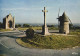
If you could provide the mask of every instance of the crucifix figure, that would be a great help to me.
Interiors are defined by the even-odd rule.
[[[48,33],[48,29],[46,23],[46,12],[48,12],[44,6],[44,10],[41,11],[44,12],[44,24],[42,28],[42,31],[43,35],[47,35]]]

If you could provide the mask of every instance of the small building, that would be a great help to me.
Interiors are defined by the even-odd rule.
[[[14,29],[15,27],[15,21],[14,16],[13,18],[11,14],[10,14],[8,15],[4,18],[3,19],[3,28],[6,29]]]
[[[65,11],[62,16],[59,16],[59,18],[57,18],[59,22],[59,33],[61,33],[68,34],[69,32],[69,19],[67,15],[66,17]]]

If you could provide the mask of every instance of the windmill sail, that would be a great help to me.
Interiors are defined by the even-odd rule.
[[[58,17],[59,17],[60,9],[59,7]]]
[[[59,7],[58,17],[59,18],[60,8]],[[59,20],[58,18],[58,27],[59,29]]]

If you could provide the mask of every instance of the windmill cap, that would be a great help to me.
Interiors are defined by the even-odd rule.
[[[64,21],[65,22],[69,22],[68,16],[65,14],[65,11],[62,16]]]

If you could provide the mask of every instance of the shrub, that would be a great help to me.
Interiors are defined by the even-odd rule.
[[[27,38],[32,38],[34,35],[34,30],[30,28],[26,30],[26,34]]]

